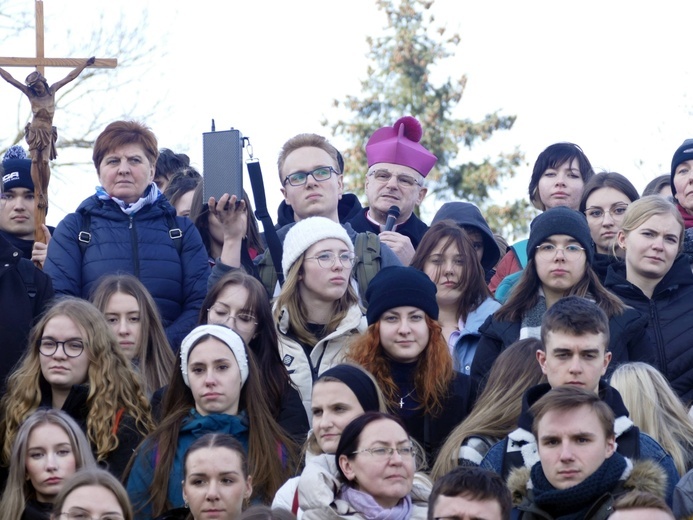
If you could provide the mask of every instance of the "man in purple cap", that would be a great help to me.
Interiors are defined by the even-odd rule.
[[[421,203],[427,192],[424,180],[438,159],[419,143],[422,135],[421,124],[412,116],[406,116],[399,119],[393,126],[380,128],[371,137],[366,146],[368,166],[365,188],[369,207],[358,213],[350,222],[354,229],[360,232],[371,231],[379,234],[381,242],[389,246],[395,253],[404,265],[409,265],[418,244],[429,227],[414,214],[414,208]]]

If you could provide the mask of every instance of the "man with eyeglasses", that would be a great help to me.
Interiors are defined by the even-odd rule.
[[[344,197],[356,197],[344,193],[341,156],[337,149],[325,138],[316,134],[305,133],[294,136],[283,145],[278,158],[278,171],[284,198],[283,206],[292,210],[291,220],[285,215],[284,224],[276,231],[282,243],[292,225],[301,220],[315,216],[321,216],[342,224],[356,248],[356,254],[359,260],[355,268],[355,275],[362,299],[369,281],[380,268],[401,264],[400,260],[386,245],[382,245],[375,235],[372,240],[364,234],[358,232],[348,223],[341,222],[339,204]],[[255,261],[261,280],[270,293],[277,295],[276,275],[272,263],[266,254],[258,256]],[[234,268],[240,267],[240,254],[226,256],[222,251],[221,261],[216,264],[208,282],[208,288],[225,273]],[[224,225],[233,221],[234,208],[223,209],[218,205],[211,209]],[[237,236],[232,240],[236,251],[240,251],[241,239],[246,227],[235,226]],[[358,265],[368,265],[366,269],[360,269]],[[357,240],[360,234],[364,240]],[[360,250],[359,244],[365,244]]]
[[[4,381],[25,350],[30,330],[35,320],[44,310],[54,295],[51,279],[33,264],[30,259],[23,257],[21,250],[10,243],[4,236],[0,233],[0,339],[2,345],[0,367],[0,391],[4,389]],[[3,183],[0,181],[0,197],[3,192]]]
[[[368,208],[361,210],[350,222],[354,229],[360,232],[369,231],[380,234],[380,240],[392,249],[404,265],[409,265],[417,246],[429,227],[414,214],[414,208],[421,203],[427,192],[424,181],[438,159],[419,143],[422,133],[421,125],[414,117],[406,116],[401,118],[392,126],[380,128],[371,137],[366,146],[368,165],[365,188],[368,201]],[[387,225],[390,209],[393,205],[399,209],[399,215],[394,216],[394,227],[390,230]]]

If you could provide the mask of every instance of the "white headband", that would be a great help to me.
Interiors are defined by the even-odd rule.
[[[183,339],[180,350],[181,364],[181,371],[185,383],[189,388],[188,367],[188,359],[191,348],[205,335],[210,335],[216,338],[226,345],[232,352],[235,357],[240,370],[241,380],[241,387],[246,383],[249,373],[247,356],[244,343],[238,334],[229,328],[221,325],[216,325],[208,324],[198,326]]]

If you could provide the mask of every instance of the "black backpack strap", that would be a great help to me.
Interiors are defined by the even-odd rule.
[[[31,302],[32,307],[34,310],[34,316],[39,316],[36,307],[36,298],[38,290],[35,278],[36,268],[30,260],[21,257],[17,265],[17,269],[24,284]]]
[[[82,223],[81,230],[78,234],[78,243],[82,256],[84,256],[87,247],[91,241],[92,236],[90,232],[91,217],[89,213],[82,213]]]
[[[166,216],[167,223],[169,230],[169,235],[173,242],[179,256],[180,256],[182,252],[183,240],[183,231],[179,228],[175,218],[171,213],[167,211]]]
[[[255,214],[258,220],[262,222],[266,241],[269,249],[280,286],[284,283],[282,267],[282,262],[283,248],[267,208],[263,179],[259,161],[247,161],[247,166],[255,204]]]

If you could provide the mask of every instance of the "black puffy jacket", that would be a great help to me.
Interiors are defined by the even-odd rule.
[[[679,255],[668,272],[655,288],[652,298],[648,298],[641,289],[626,280],[625,265],[609,266],[605,286],[620,298],[626,304],[635,308],[648,318],[648,338],[656,353],[656,365],[668,380],[679,396],[687,403],[693,402],[693,275],[688,259],[685,255]]]

